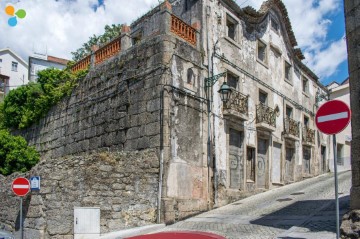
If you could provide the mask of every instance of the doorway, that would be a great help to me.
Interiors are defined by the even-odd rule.
[[[266,174],[268,163],[267,154],[268,144],[268,140],[260,138],[258,138],[257,160],[257,188],[266,188]]]

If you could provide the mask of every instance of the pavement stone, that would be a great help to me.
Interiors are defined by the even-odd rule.
[[[201,231],[210,232],[221,235],[229,239],[270,239],[279,238],[284,239],[289,238],[329,239],[336,238],[335,232],[336,222],[335,223],[334,175],[330,173],[268,191],[213,210],[174,224],[166,227],[160,231],[186,230],[187,231]],[[339,181],[340,217],[349,209],[349,197],[351,185],[351,172],[343,172],[338,174]]]

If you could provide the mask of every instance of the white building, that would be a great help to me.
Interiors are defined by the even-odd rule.
[[[351,130],[351,123],[341,132],[336,135],[337,149],[337,163],[338,171],[342,171],[351,170],[351,141],[352,137]],[[330,83],[327,87],[330,93],[330,100],[340,100],[346,103],[350,108],[350,96],[349,79],[347,79],[340,84],[334,82]],[[330,171],[334,172],[334,168],[333,153],[331,149],[331,157],[330,155],[331,160],[329,160],[329,165]]]
[[[29,81],[32,82],[36,81],[38,72],[45,69],[50,68],[64,69],[66,66],[68,62],[68,60],[48,55],[34,54],[33,56],[29,57]]]
[[[9,77],[5,85],[6,85],[5,90],[5,94],[9,92],[9,90],[13,89],[20,86],[24,85],[28,83],[28,65],[26,61],[25,61],[18,55],[10,49],[8,48],[3,48],[5,49],[0,49],[0,74],[4,75]]]

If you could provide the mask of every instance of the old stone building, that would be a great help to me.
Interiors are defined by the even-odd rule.
[[[328,90],[320,84],[317,76],[301,62],[304,58],[297,44],[284,4],[279,0],[267,0],[258,12],[249,7],[241,8],[232,0],[173,0],[165,2],[123,29],[121,36],[97,50],[74,66],[73,71],[90,66],[90,72],[69,97],[53,108],[45,118],[22,134],[42,153],[43,161],[26,175],[42,175],[43,190],[27,199],[28,212],[25,222],[26,230],[39,238],[58,238],[73,235],[73,207],[99,207],[101,212],[101,232],[159,222],[171,223],[196,213],[229,203],[247,195],[328,172],[329,138],[315,129],[314,116],[320,100],[320,95],[326,95]],[[10,193],[1,193],[2,201],[8,204],[5,211],[0,205],[1,224],[9,229],[15,230],[16,210]],[[15,175],[0,179],[8,185]],[[52,212],[61,209],[57,215]]]

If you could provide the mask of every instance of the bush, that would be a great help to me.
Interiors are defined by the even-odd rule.
[[[34,147],[28,147],[26,140],[20,136],[13,136],[6,130],[2,129],[0,132],[0,173],[4,175],[9,175],[14,172],[25,172],[31,169],[39,160],[39,155]]]
[[[75,74],[74,74],[67,70],[51,69],[46,69],[38,73],[38,83],[32,83],[10,91],[6,97],[4,103],[2,111],[4,120],[3,125],[8,128],[23,129],[37,122],[46,115],[49,110],[66,95],[70,95],[78,79],[82,78],[86,75],[87,71],[81,71]],[[1,119],[1,112],[0,117]]]

